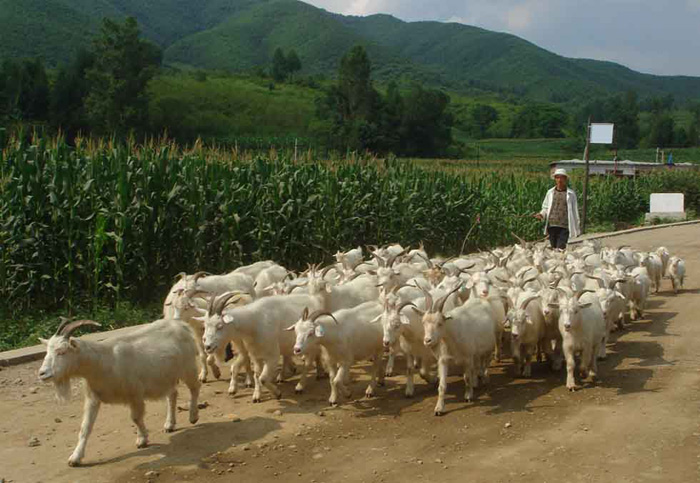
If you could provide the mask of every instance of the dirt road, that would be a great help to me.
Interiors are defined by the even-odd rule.
[[[666,280],[661,293],[652,297],[647,317],[615,337],[609,345],[609,359],[600,363],[601,381],[572,394],[564,388],[564,374],[552,374],[546,367],[536,365],[531,379],[514,378],[511,363],[494,364],[490,386],[479,391],[476,404],[462,401],[463,383],[455,377],[449,385],[445,417],[434,417],[435,389],[419,382],[414,399],[403,398],[403,377],[392,377],[374,400],[356,399],[334,409],[327,407],[328,380],[312,384],[308,395],[293,396],[293,381],[282,384],[283,400],[251,404],[249,389],[232,399],[226,395],[227,384],[224,380],[205,384],[202,399],[208,403],[197,426],[187,424],[185,413],[180,413],[178,431],[168,436],[162,432],[165,402],[148,404],[146,422],[151,432],[151,447],[139,451],[134,447],[135,433],[125,407],[103,407],[87,449],[86,467],[72,469],[65,464],[77,439],[81,410],[79,388],[73,401],[62,406],[55,402],[52,388],[36,381],[39,362],[0,370],[0,478],[17,482],[112,482],[149,480],[161,482],[188,481],[295,482],[467,481],[476,482],[631,482],[654,481],[679,482],[700,481],[700,276],[700,225],[693,225],[632,234],[605,241],[611,245],[627,244],[643,250],[663,245],[687,260],[689,272],[684,293],[674,296]],[[358,369],[352,392],[359,398],[364,392],[365,373]],[[28,445],[36,437],[38,446]]]

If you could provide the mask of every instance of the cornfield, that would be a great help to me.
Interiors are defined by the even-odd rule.
[[[242,157],[231,151],[202,148],[183,149],[168,141],[119,145],[104,141],[80,141],[72,148],[58,140],[11,141],[0,154],[0,296],[2,313],[18,313],[38,309],[71,311],[96,304],[112,304],[124,299],[143,303],[160,299],[178,271],[205,270],[219,274],[245,263],[271,258],[293,269],[321,260],[330,261],[336,250],[395,241],[414,246],[422,241],[430,252],[451,255],[460,253],[466,233],[471,230],[465,251],[512,243],[511,231],[529,240],[540,237],[541,225],[527,215],[537,210],[551,181],[545,173],[528,176],[505,170],[476,176],[423,168],[409,161],[358,158],[319,162],[276,155]],[[684,190],[687,205],[699,210],[700,174],[667,172],[631,180],[602,179],[591,182],[590,222],[633,221],[646,211],[650,192]],[[580,193],[580,182],[572,186]]]

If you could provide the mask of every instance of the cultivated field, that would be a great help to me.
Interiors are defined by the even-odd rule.
[[[564,373],[552,374],[544,365],[535,365],[532,379],[515,378],[511,361],[493,365],[491,383],[478,391],[475,404],[462,402],[463,383],[456,377],[450,380],[445,417],[434,417],[435,389],[419,382],[414,399],[403,398],[403,377],[394,377],[372,401],[361,398],[367,377],[358,369],[352,371],[358,376],[352,386],[356,399],[331,410],[327,405],[328,382],[312,383],[307,394],[294,396],[295,377],[281,386],[284,398],[252,405],[249,389],[230,399],[225,380],[205,384],[201,400],[207,402],[198,425],[190,426],[181,412],[178,431],[169,435],[160,432],[166,403],[148,403],[146,423],[151,431],[151,447],[137,451],[127,408],[103,406],[89,445],[84,468],[71,469],[65,464],[77,437],[81,411],[79,399],[60,406],[54,400],[52,387],[39,384],[36,378],[39,362],[0,370],[0,478],[13,481],[92,482],[153,481],[289,481],[293,482],[384,481],[562,482],[595,481],[634,482],[653,481],[686,482],[700,479],[698,409],[700,402],[700,359],[697,348],[700,341],[700,281],[696,267],[700,266],[700,226],[690,225],[620,236],[608,241],[612,245],[628,244],[643,251],[663,245],[687,261],[689,272],[685,291],[674,297],[666,280],[660,294],[652,296],[647,316],[612,338],[607,361],[600,362],[600,382],[570,394],[564,386]],[[28,446],[32,437],[38,439],[38,446]]]

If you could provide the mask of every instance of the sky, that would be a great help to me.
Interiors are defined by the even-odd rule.
[[[336,13],[365,16],[380,13],[390,14],[405,21],[433,20],[443,22],[456,22],[516,35],[552,52],[568,57],[613,61],[641,72],[663,75],[681,75],[700,76],[700,0],[304,0],[305,2]]]

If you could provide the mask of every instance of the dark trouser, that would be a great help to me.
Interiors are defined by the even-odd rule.
[[[547,230],[552,249],[565,249],[568,241],[569,235],[569,231],[567,228],[550,226]]]

